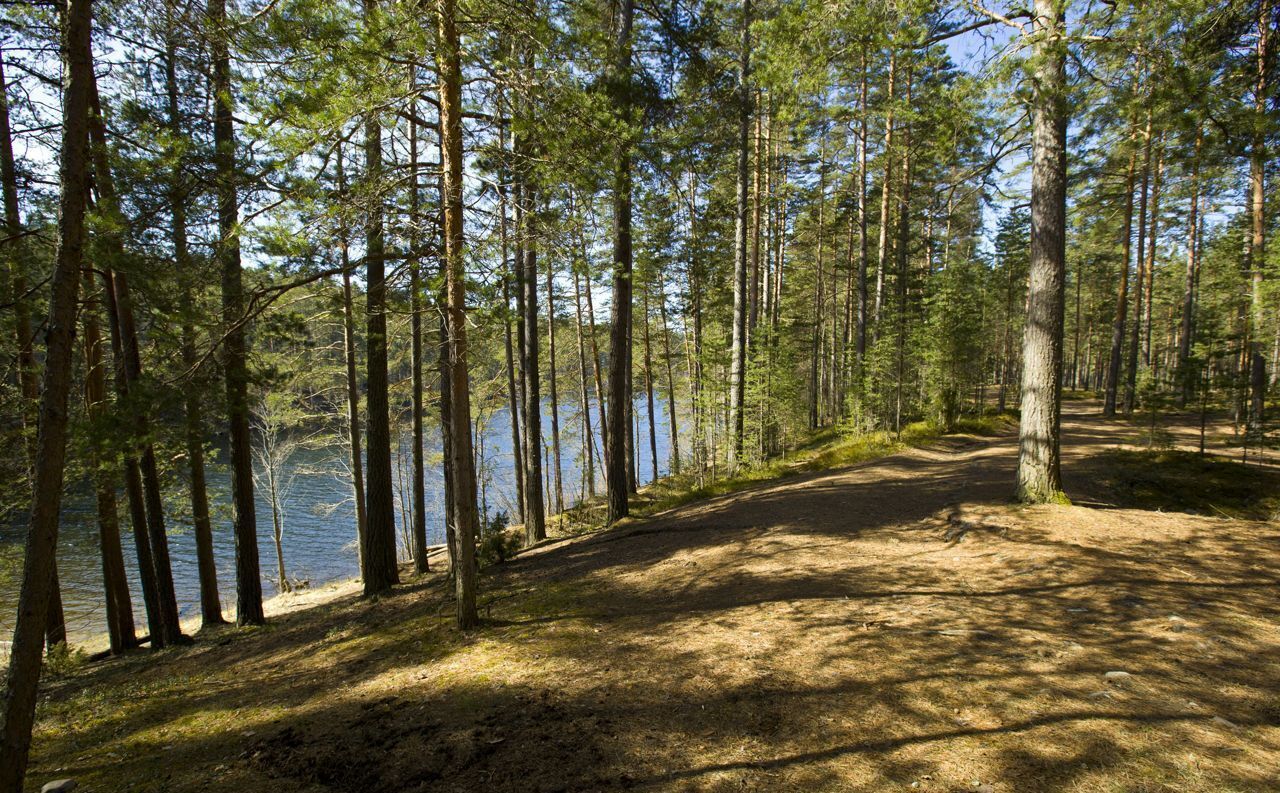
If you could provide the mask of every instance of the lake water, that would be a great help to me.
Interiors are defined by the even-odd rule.
[[[287,576],[315,585],[358,576],[355,521],[343,445],[301,453],[291,461],[297,475],[284,507],[283,549]],[[95,503],[86,483],[68,483],[58,542],[58,560],[68,631],[73,640],[105,633],[105,611]],[[485,412],[476,437],[483,437],[483,469],[480,473],[489,513],[516,514],[510,421],[506,409]],[[198,583],[194,535],[182,517],[189,507],[185,490],[177,488],[166,494],[168,532],[175,588],[182,617],[199,614]],[[208,477],[214,517],[214,544],[224,612],[234,607],[234,541],[230,526],[229,483],[225,468],[211,468]],[[0,527],[0,635],[6,641],[12,632],[20,582],[25,528],[13,524]],[[576,403],[561,405],[560,414],[564,498],[567,506],[576,503],[583,489],[580,411]],[[443,543],[443,485],[438,431],[428,419],[425,481],[428,541],[433,544]],[[264,596],[277,592],[274,573],[276,566],[270,507],[260,487],[256,493],[259,550]],[[140,633],[146,631],[135,549],[122,493],[120,503],[125,561]],[[652,480],[645,399],[636,399],[637,477],[642,484]],[[659,474],[667,474],[670,439],[665,399],[655,399]],[[412,481],[407,433],[401,456],[392,460],[397,510],[409,500],[400,493]],[[598,408],[592,407],[596,451],[597,489],[603,493]],[[549,450],[551,442],[550,408],[545,406],[543,421],[544,443]],[[403,539],[404,525],[397,512],[397,533]],[[552,508],[554,495],[549,495],[546,506]]]

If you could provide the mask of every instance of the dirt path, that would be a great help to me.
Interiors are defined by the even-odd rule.
[[[44,712],[34,782],[50,778],[53,770],[135,790],[492,791],[614,790],[1255,791],[1280,789],[1280,532],[1274,524],[1132,510],[1009,506],[1016,439],[955,439],[848,469],[792,478],[675,510],[631,527],[537,548],[489,579],[488,624],[467,638],[453,634],[431,584],[376,604],[346,603],[296,616],[261,634],[174,655],[170,664],[130,662],[63,683]],[[1096,480],[1098,452],[1116,443],[1116,428],[1083,414],[1068,414],[1064,463],[1067,491],[1078,502],[1106,502]]]

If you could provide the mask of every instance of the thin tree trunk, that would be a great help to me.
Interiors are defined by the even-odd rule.
[[[367,431],[367,546],[362,555],[363,595],[372,596],[387,592],[398,580],[394,495],[392,479],[388,379],[388,350],[386,304],[384,213],[381,199],[383,159],[381,122],[376,112],[369,112],[364,119],[365,178],[370,187],[372,196],[366,226],[366,248],[365,261],[367,292],[366,302]],[[363,0],[367,25],[375,28],[379,23],[378,0]]]
[[[138,461],[142,480],[147,532],[149,539],[155,578],[161,644],[173,644],[182,638],[173,580],[163,508],[162,492],[147,413],[142,405],[133,405],[132,409],[132,440],[137,446]],[[112,294],[112,318],[120,343],[121,396],[126,402],[142,377],[140,346],[127,275],[116,271],[108,281]],[[122,222],[112,174],[108,162],[105,124],[95,81],[90,83],[90,156],[100,209]],[[108,264],[102,269],[111,274],[110,264],[124,259],[123,242],[119,234],[112,232],[104,235]],[[156,636],[153,632],[152,639],[155,648]]]
[[[728,465],[731,472],[737,467],[743,448],[745,386],[747,371],[748,295],[749,255],[748,240],[750,125],[752,110],[752,98],[750,86],[751,18],[751,0],[744,0],[741,23],[741,45],[738,65],[736,206],[735,221],[733,288],[733,307],[729,383],[730,388]]]
[[[525,465],[525,541],[530,545],[546,538],[542,461],[541,405],[537,285],[538,281],[536,236],[536,202],[532,185],[525,181],[521,188],[524,211],[523,256],[521,286],[524,296],[524,343],[521,362],[525,387],[524,418],[526,460]],[[527,141],[523,151],[529,155]]]
[[[583,427],[584,469],[588,495],[593,499],[596,494],[594,450],[593,435],[588,387],[588,371],[586,361],[586,352],[583,328],[583,316],[580,277],[575,266],[573,272],[578,354],[580,370],[580,395]]]
[[[98,518],[108,632],[111,651],[117,653],[137,646],[134,618],[123,558],[116,494],[116,485],[111,474],[116,456],[100,443],[92,443],[90,451]],[[85,398],[88,417],[95,423],[103,421],[107,413],[107,387],[97,302],[96,298],[81,309],[81,320],[84,326],[83,346],[85,358]],[[94,293],[91,271],[86,268],[83,275],[86,298]]]
[[[676,408],[676,396],[670,344],[670,332],[668,324],[664,283],[660,275],[658,280],[659,288],[658,296],[661,321],[667,374],[669,431],[671,444],[670,457],[671,472],[678,476],[681,471],[681,463],[679,441],[679,429]]]
[[[412,419],[412,549],[415,573],[422,574],[429,570],[426,529],[424,421],[425,408],[422,315],[423,309],[419,231],[422,221],[419,209],[418,152],[417,121],[409,120],[410,195],[409,208],[410,232],[410,272]],[[411,76],[411,89],[416,90],[416,79]]]
[[[71,380],[77,294],[84,257],[89,100],[93,69],[90,43],[91,9],[89,0],[68,0],[63,13],[63,134],[59,162],[61,184],[57,248],[52,278],[44,373],[40,401],[36,464],[33,479],[33,494],[21,588],[0,719],[0,790],[21,792],[27,766],[54,572],[67,436],[67,411]]]
[[[746,344],[748,349],[754,347],[759,310],[761,279],[760,255],[761,247],[761,190],[763,161],[762,152],[762,134],[763,120],[761,112],[754,112],[754,134],[751,170],[751,224],[750,263]],[[757,88],[755,92],[756,100],[752,109],[758,106],[760,92]]]
[[[236,546],[237,623],[241,625],[262,624],[265,620],[263,612],[252,467],[248,396],[246,337],[243,318],[245,307],[240,248],[237,196],[237,174],[229,43],[230,31],[226,11],[226,0],[208,0],[207,14],[213,33],[209,41],[212,70],[211,92],[214,105],[214,131],[218,235],[215,256],[222,270],[222,316],[224,328],[224,373],[226,385],[232,483],[233,521]]]
[[[1149,370],[1152,364],[1151,345],[1151,334],[1154,297],[1154,271],[1156,260],[1159,226],[1161,189],[1163,180],[1164,160],[1163,134],[1157,143],[1158,151],[1154,173],[1151,197],[1149,241],[1147,248],[1147,258],[1145,268],[1146,278],[1145,293],[1147,297],[1143,319],[1143,328],[1141,352],[1143,366]]]
[[[366,505],[364,481],[364,462],[362,448],[359,402],[360,398],[357,370],[355,331],[355,317],[351,279],[352,268],[349,256],[348,232],[344,224],[340,232],[340,250],[342,269],[342,290],[344,349],[348,430],[350,435],[350,465],[352,476],[353,497],[357,528],[357,546],[361,559],[368,543]],[[340,144],[337,151],[337,174],[339,194],[345,196],[346,192],[343,151]]]
[[[1135,262],[1134,297],[1135,303],[1134,320],[1129,331],[1129,344],[1126,368],[1126,385],[1123,408],[1125,416],[1130,416],[1135,408],[1137,399],[1137,376],[1140,348],[1142,319],[1144,315],[1144,289],[1146,278],[1145,233],[1151,171],[1152,115],[1149,111],[1143,136],[1144,140],[1141,185],[1139,195],[1139,208],[1136,228],[1137,242]]]
[[[29,305],[26,298],[27,288],[25,273],[27,249],[23,236],[18,199],[16,171],[12,145],[12,132],[8,106],[7,89],[3,69],[3,54],[0,50],[0,180],[3,184],[4,214],[12,295],[17,354],[16,365],[20,392],[23,404],[21,412],[28,464],[27,475],[30,480],[36,464],[39,385],[39,375],[33,348],[34,339]],[[50,648],[66,642],[65,623],[62,604],[60,583],[55,560],[46,631],[46,645]]]
[[[896,50],[891,49],[888,68],[884,144],[884,169],[882,186],[878,252],[873,322],[876,326],[877,338],[879,333],[879,323],[883,301],[885,272],[888,265],[889,247],[889,233],[892,187],[892,163],[894,103],[894,94],[896,86]]]
[[[194,293],[197,285],[188,243],[185,189],[180,161],[174,162],[170,179],[170,202],[173,246],[182,284],[180,297],[182,322],[181,337],[181,353],[184,367],[191,378],[184,386],[185,430],[194,534],[197,556],[202,626],[224,624],[218,586],[204,460],[205,431],[201,401],[203,385],[196,376],[199,361],[196,351]],[[186,138],[181,116],[176,64],[177,52],[176,32],[171,21],[166,36],[165,77],[170,131],[176,142]]]
[[[547,262],[547,308],[549,383],[549,393],[551,404],[552,436],[552,461],[554,468],[555,507],[556,514],[562,513],[564,509],[558,396],[554,290],[554,264],[549,256]]]
[[[469,381],[465,308],[463,161],[460,46],[456,23],[456,0],[440,0],[438,7],[438,58],[440,77],[440,96],[441,158],[443,178],[444,235],[449,343],[450,429],[452,434],[453,490],[457,539],[456,584],[457,618],[460,628],[467,629],[479,623],[476,608],[476,573],[474,551],[477,532],[475,468],[472,450]]]
[[[629,491],[626,439],[629,435],[628,407],[632,398],[629,388],[631,314],[632,310],[632,192],[631,151],[625,140],[616,153],[613,193],[613,277],[610,337],[609,389],[606,440],[606,478],[609,504],[607,520],[611,523],[629,515]],[[621,0],[619,8],[616,56],[614,111],[625,121],[631,121],[631,33],[635,0]]]
[[[657,450],[652,352],[650,329],[649,283],[646,278],[642,291],[644,363],[644,369],[648,425],[651,460],[652,481],[655,482],[659,479]]]
[[[1125,193],[1124,229],[1119,286],[1106,379],[1103,416],[1112,418],[1117,411],[1119,385],[1122,364],[1124,335],[1127,321],[1128,295],[1135,185],[1137,149],[1133,146],[1135,131],[1130,138],[1130,155],[1127,171]]]
[[[1024,331],[1017,492],[1018,500],[1025,502],[1046,502],[1061,499],[1060,452],[1060,412],[1065,266],[1067,109],[1065,63],[1065,0],[1034,0],[1034,25],[1036,32],[1033,107],[1030,283],[1027,320]]]
[[[816,256],[815,269],[815,291],[814,318],[811,339],[809,396],[809,427],[811,431],[819,427],[818,400],[818,388],[820,349],[820,339],[822,331],[822,317],[824,275],[824,240],[826,184],[826,157],[827,129],[824,123],[821,135],[819,162],[819,183]]]
[[[1267,159],[1265,125],[1261,119],[1266,117],[1269,94],[1269,70],[1271,66],[1270,40],[1273,33],[1272,0],[1261,0],[1258,10],[1254,104],[1255,124],[1250,150],[1249,192],[1251,227],[1249,252],[1250,280],[1249,380],[1250,398],[1248,416],[1248,433],[1256,443],[1261,443],[1264,429],[1264,413],[1267,385],[1262,337],[1265,319],[1264,274],[1266,267],[1266,244],[1265,183]]]
[[[522,390],[518,390],[517,385],[511,314],[511,287],[514,269],[509,258],[509,246],[507,180],[507,172],[504,167],[499,182],[499,223],[502,266],[504,348],[516,490],[517,511],[522,521],[525,513],[524,453],[521,431],[520,401]],[[499,123],[499,147],[505,154],[507,150],[505,124]]]

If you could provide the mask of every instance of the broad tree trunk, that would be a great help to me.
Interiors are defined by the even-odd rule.
[[[458,625],[466,630],[477,624],[476,595],[475,542],[478,533],[474,460],[472,449],[469,381],[466,338],[463,200],[463,154],[461,120],[461,71],[458,33],[456,27],[456,0],[440,0],[438,7],[438,61],[440,76],[440,137],[443,180],[442,201],[444,209],[444,248],[446,264],[447,316],[449,341],[450,433],[452,437],[453,494],[457,555],[455,576]]]
[[[366,252],[365,261],[367,292],[366,304],[367,384],[367,546],[361,554],[363,589],[365,597],[387,592],[398,580],[394,493],[392,481],[388,375],[388,352],[386,302],[384,214],[380,197],[383,160],[381,122],[376,112],[369,112],[364,119],[365,178],[370,185],[374,196],[366,223]],[[365,0],[365,17],[370,26],[378,25],[378,0]]]
[[[65,465],[68,402],[71,385],[77,294],[84,257],[86,199],[88,183],[88,126],[90,85],[93,77],[90,41],[91,9],[89,0],[68,0],[63,12],[63,133],[59,162],[61,188],[57,246],[51,284],[51,299],[46,335],[46,354],[40,401],[36,464],[33,477],[33,494],[21,587],[0,718],[0,790],[21,792],[28,760],[52,585]]]
[[[226,0],[208,0],[208,20],[212,30],[209,43],[212,72],[211,92],[214,104],[215,184],[219,235],[214,254],[222,272],[222,316],[224,328],[224,370],[232,479],[233,522],[236,547],[237,623],[241,625],[264,623],[252,469],[251,435],[249,418],[245,304],[239,237],[236,158],[229,44],[230,30],[226,12]]]
[[[1063,0],[1034,0],[1034,26],[1040,34],[1035,43],[1033,116],[1030,280],[1027,321],[1024,332],[1017,493],[1020,502],[1040,503],[1061,499],[1060,452],[1060,411],[1065,269],[1067,105],[1065,67],[1065,13]]]

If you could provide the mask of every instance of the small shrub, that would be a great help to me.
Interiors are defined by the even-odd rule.
[[[499,511],[491,517],[482,530],[478,552],[481,565],[485,566],[502,563],[515,556],[520,547],[520,538],[518,533],[508,527],[509,520],[506,511]]]

